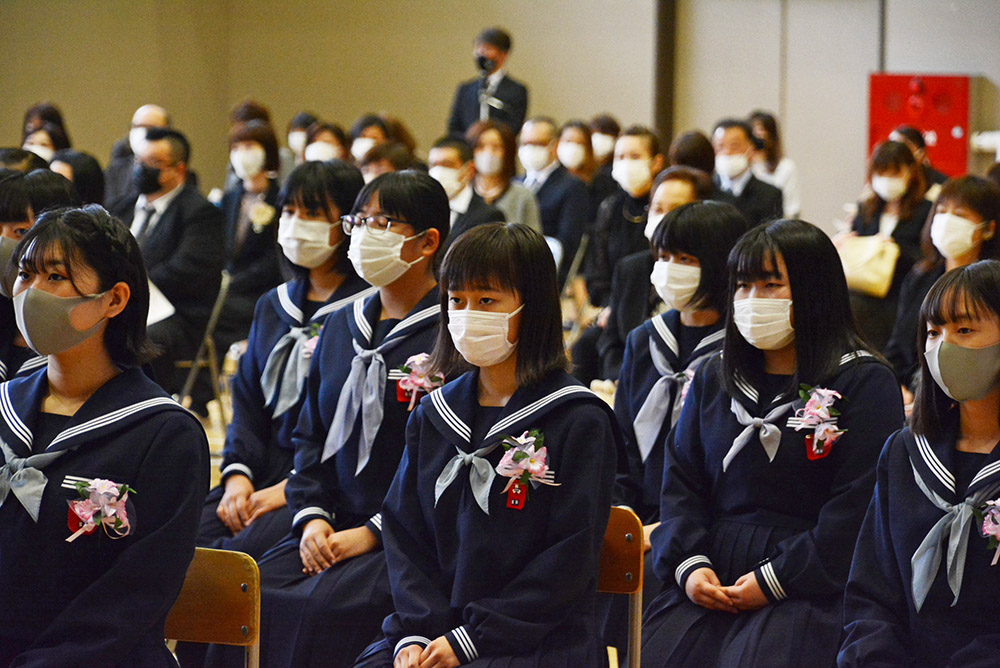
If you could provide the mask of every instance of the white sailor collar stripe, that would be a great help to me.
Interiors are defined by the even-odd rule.
[[[303,324],[304,314],[302,310],[295,304],[290,292],[290,287],[293,282],[286,282],[277,287],[277,295],[279,304],[284,311],[293,321],[296,326],[300,326]]]
[[[665,320],[664,313],[651,319],[652,327],[662,343],[672,354],[675,360],[679,359],[680,353],[679,344],[676,337],[667,324]],[[655,345],[655,341],[651,341],[651,345]]]
[[[352,303],[359,301],[363,301],[377,292],[379,288],[371,287],[349,296],[324,305],[317,310],[310,320],[311,322],[325,318],[328,315]]]
[[[0,413],[11,432],[22,441],[25,446],[30,450],[31,444],[33,437],[32,433],[22,420],[15,410],[10,394],[10,382],[0,384]]]

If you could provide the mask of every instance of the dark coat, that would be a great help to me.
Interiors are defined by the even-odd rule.
[[[747,219],[751,227],[773,220],[783,218],[783,198],[781,190],[756,178],[753,174],[738,197],[721,189],[719,178],[716,174],[713,178],[715,186],[715,199],[733,204]]]
[[[525,119],[528,103],[528,92],[525,85],[505,75],[499,83],[493,97],[500,101],[503,108],[489,107],[489,119],[507,125],[515,134],[519,133]],[[480,120],[479,93],[482,81],[478,78],[460,84],[455,95],[448,124],[449,133],[464,135],[467,129]]]
[[[560,164],[549,175],[535,194],[539,205],[543,234],[558,239],[563,247],[562,261],[559,270],[559,284],[563,283],[577,251],[580,241],[590,222],[590,195],[586,185]]]
[[[443,248],[440,252],[440,256],[443,257],[448,248],[462,233],[479,225],[494,222],[506,222],[506,217],[500,209],[486,202],[479,194],[473,191],[471,200],[465,213],[459,214],[451,226]]]

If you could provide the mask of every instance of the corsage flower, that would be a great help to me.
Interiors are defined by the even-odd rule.
[[[136,492],[126,484],[120,484],[104,479],[94,479],[88,482],[82,481],[75,484],[81,499],[69,501],[68,526],[74,533],[67,538],[66,542],[72,542],[81,535],[93,533],[98,526],[102,527],[107,535],[112,538],[122,538],[129,534],[131,530],[126,508],[129,493]]]
[[[829,453],[829,449],[838,438],[846,431],[837,427],[837,418],[841,413],[832,406],[837,399],[842,399],[842,395],[838,391],[817,387],[811,387],[802,383],[799,394],[805,405],[796,411],[795,416],[797,422],[794,427],[796,431],[809,428],[814,429],[813,434],[807,435],[808,454],[810,459],[825,457]]]
[[[253,230],[256,234],[260,234],[273,220],[275,215],[275,208],[264,201],[258,200],[251,205],[248,214]]]
[[[321,323],[314,323],[309,326],[309,337],[303,345],[301,352],[303,358],[310,359],[313,355],[317,346],[322,327]]]
[[[981,511],[982,528],[981,529],[982,535],[989,538],[987,549],[995,551],[991,565],[995,566],[1000,558],[1000,498],[991,501],[987,501],[984,507]]]
[[[508,436],[501,442],[506,451],[495,469],[498,474],[511,479],[503,490],[504,494],[515,485],[525,486],[530,482],[554,486],[561,484],[555,482],[555,472],[548,466],[546,449],[543,444],[544,440],[543,434],[537,430],[526,431],[519,437]]]
[[[405,364],[399,367],[399,370],[408,375],[398,381],[398,386],[409,398],[409,410],[412,411],[421,391],[428,393],[444,384],[445,380],[444,375],[434,373],[427,367],[431,356],[426,353],[419,353],[408,358]]]

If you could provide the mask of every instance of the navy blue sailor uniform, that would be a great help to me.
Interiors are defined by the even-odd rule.
[[[381,505],[402,455],[409,402],[397,397],[397,382],[405,376],[399,369],[411,356],[432,351],[440,312],[439,293],[436,287],[428,292],[403,320],[379,320],[382,307],[379,293],[329,315],[315,350],[305,399],[293,437],[295,472],[289,477],[285,494],[292,517],[292,532],[259,560],[262,577],[262,664],[278,666],[348,666],[378,632],[379,623],[393,608],[382,549],[337,563],[315,577],[303,575],[299,547],[300,534],[306,523],[317,518],[326,521],[337,531],[366,526],[381,544]],[[223,647],[209,651],[209,665],[229,666]]]
[[[199,512],[209,483],[208,446],[202,426],[137,368],[128,368],[97,390],[71,418],[39,412],[49,386],[45,370],[0,384],[0,437],[5,465],[0,470],[0,666],[47,667],[176,666],[163,641],[165,619],[178,594],[194,552]],[[74,483],[98,478],[133,487],[127,503],[130,534],[113,540],[101,530],[66,541],[73,532],[68,526],[69,502],[80,497]]]
[[[266,514],[234,536],[216,514],[228,477],[235,474],[245,475],[258,491],[283,481],[292,472],[293,452],[292,434],[298,420],[311,361],[308,351],[309,340],[317,335],[328,315],[377,291],[352,271],[323,305],[307,301],[309,282],[300,280],[287,282],[269,291],[257,303],[247,347],[232,383],[233,419],[228,428],[221,464],[221,483],[209,492],[203,509],[199,541],[200,546],[243,551],[257,559],[286,535],[291,524],[291,515],[286,506]]]
[[[621,435],[610,408],[565,372],[553,372],[535,386],[518,388],[501,412],[478,406],[478,370],[471,371],[424,398],[407,425],[405,454],[383,507],[383,537],[396,610],[383,623],[384,638],[368,647],[355,666],[391,667],[395,654],[410,644],[425,645],[444,635],[461,663],[475,667],[499,665],[518,668],[605,666],[607,655],[598,631],[595,608],[597,565],[607,521]],[[503,454],[501,439],[535,429],[543,434],[548,463],[559,486],[530,485],[521,509],[510,508],[504,490],[509,479],[493,473]]]
[[[833,406],[841,415],[832,418],[843,433],[830,447],[815,449],[810,427],[797,432],[801,417],[795,413],[805,402],[780,396],[789,376],[767,375],[763,387],[754,387],[743,378],[735,378],[738,394],[731,396],[722,381],[721,355],[710,358],[696,372],[678,422],[667,439],[659,526],[651,534],[655,573],[669,585],[649,606],[644,617],[642,659],[645,666],[818,666],[834,664],[842,625],[842,600],[854,544],[872,492],[877,455],[886,438],[904,423],[901,393],[892,371],[865,351],[844,354],[838,372],[821,385],[842,395]],[[689,601],[684,590],[689,574],[701,567],[713,568],[723,585],[733,584],[741,575],[752,572],[769,603],[762,609],[737,614],[708,610]]]
[[[858,539],[845,598],[845,638],[838,660],[843,668],[883,666],[961,667],[966,668],[997,666],[1000,641],[1000,568],[992,565],[995,554],[981,533],[982,521],[973,512],[1000,496],[1000,447],[987,454],[956,452],[954,433],[933,441],[906,428],[889,439],[879,459],[875,491]]]

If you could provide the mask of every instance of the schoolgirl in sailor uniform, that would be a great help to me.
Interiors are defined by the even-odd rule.
[[[340,215],[351,208],[364,183],[359,170],[341,161],[303,163],[290,174],[277,199],[281,213],[278,236],[288,270],[295,278],[266,293],[257,304],[246,349],[232,384],[233,420],[228,428],[221,467],[221,484],[210,491],[206,499],[199,536],[199,545],[246,552],[257,558],[287,535],[292,519],[285,502],[284,487],[292,468],[293,453],[292,432],[299,418],[313,349],[327,316],[358,299],[369,297],[377,291],[356,274],[349,260]]]
[[[48,368],[0,385],[0,599],[0,666],[143,666],[176,666],[164,643],[164,620],[178,594],[194,551],[199,511],[208,483],[208,452],[204,432],[197,420],[172,400],[137,367],[151,351],[145,332],[148,284],[140,252],[128,229],[98,206],[58,210],[43,215],[13,254],[20,271],[12,289],[18,324],[32,348],[48,356]]]
[[[846,283],[837,253],[826,234],[807,222],[782,220],[752,229],[738,241],[729,258],[731,306],[722,353],[703,363],[692,381],[679,420],[667,439],[659,525],[651,534],[655,573],[670,585],[650,604],[643,621],[643,666],[828,666],[834,664],[840,636],[843,592],[854,544],[874,483],[874,469],[881,443],[904,422],[900,390],[889,367],[863,344],[851,321]]]
[[[605,667],[607,654],[598,632],[595,608],[597,563],[608,515],[620,435],[609,407],[565,372],[555,265],[542,236],[524,225],[484,224],[460,236],[450,248],[442,270],[442,320],[434,353],[435,369],[472,369],[423,399],[406,426],[406,451],[382,510],[383,536],[395,610],[383,623],[383,638],[369,647],[357,661],[356,666],[410,668],[422,666]]]
[[[844,642],[838,658],[841,667],[900,666],[983,668],[997,665],[1000,640],[1000,578],[996,538],[1000,536],[1000,428],[1000,262],[987,260],[951,270],[933,285],[921,306],[919,325],[919,385],[911,426],[894,434],[884,447],[878,464],[876,487],[857,543],[846,592]]]
[[[328,316],[315,349],[304,402],[293,436],[295,472],[289,478],[285,492],[292,518],[291,533],[259,560],[262,577],[262,666],[347,666],[377,633],[381,621],[392,608],[381,541],[380,508],[400,460],[411,398],[400,395],[399,382],[407,375],[400,370],[411,357],[432,350],[439,312],[435,257],[441,241],[447,236],[450,217],[447,196],[439,183],[423,173],[408,171],[382,175],[364,187],[343,224],[350,237],[349,257],[358,273],[380,290]],[[208,665],[232,666],[224,647],[210,650]]]

